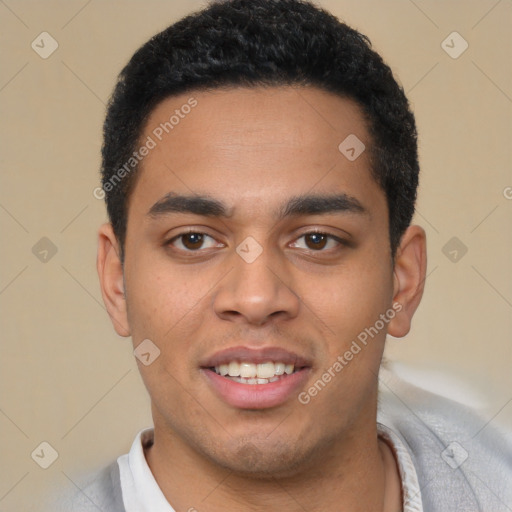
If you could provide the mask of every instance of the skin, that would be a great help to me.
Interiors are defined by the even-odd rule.
[[[426,264],[425,231],[417,225],[407,228],[393,263],[389,246],[388,212],[385,194],[371,177],[368,151],[371,141],[359,107],[351,101],[312,87],[276,87],[249,89],[238,88],[190,93],[165,100],[152,111],[141,140],[193,95],[199,104],[144,158],[129,203],[124,268],[119,258],[120,247],[109,223],[99,231],[98,270],[105,304],[118,334],[132,337],[134,346],[149,338],[162,352],[149,367],[137,362],[152,402],[155,437],[154,445],[146,450],[146,458],[160,488],[175,510],[306,511],[350,511],[401,511],[401,488],[396,463],[388,446],[377,438],[376,419],[378,373],[387,333],[398,338],[406,335],[423,292]],[[308,405],[301,404],[295,395],[278,407],[248,410],[232,407],[215,394],[199,367],[202,359],[224,348],[241,345],[252,347],[279,346],[312,360],[305,391],[347,350],[359,333],[376,322],[396,302],[403,308]],[[357,198],[365,212],[343,211],[278,218],[275,212],[291,198],[305,194],[335,194]],[[147,215],[152,206],[169,193],[204,195],[223,202],[231,215],[222,218],[175,212],[155,216]],[[337,145],[352,133],[365,143],[367,149],[353,163],[340,153]],[[250,265],[237,254],[236,247],[249,235],[261,245],[262,254]],[[303,235],[314,229],[350,242],[344,246],[333,239],[323,248]],[[211,236],[195,252],[189,238],[174,238],[188,229]]]

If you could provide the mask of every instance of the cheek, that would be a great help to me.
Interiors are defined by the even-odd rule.
[[[171,268],[163,259],[136,257],[137,262],[134,269],[127,264],[126,274],[127,299],[129,320],[135,344],[142,339],[149,338],[162,347],[168,345],[170,341],[174,344],[180,340],[182,336],[176,336],[182,326],[193,321],[199,309],[204,306],[204,302],[208,300],[209,293],[216,281],[206,272],[201,272],[201,279],[197,277],[198,273],[191,265],[182,268],[176,267]]]
[[[375,323],[381,313],[385,312],[390,306],[390,299],[392,295],[392,274],[390,269],[374,262],[369,264],[355,263],[342,266],[329,276],[317,277],[308,285],[302,286],[299,294],[309,308],[305,308],[306,313],[311,315],[311,320],[319,325],[323,322],[327,337],[339,340],[336,344],[339,349],[356,337],[361,331]]]
[[[211,279],[203,275],[201,279],[193,278],[198,272],[185,272],[175,269],[171,270],[164,264],[158,265],[154,260],[139,258],[134,273],[127,272],[127,291],[128,313],[134,348],[143,340],[150,339],[160,351],[158,357],[148,366],[138,362],[140,372],[147,389],[160,410],[181,408],[186,397],[183,392],[183,384],[189,380],[192,367],[191,353],[194,349],[194,333],[199,332],[200,324],[205,321],[204,306],[209,296],[208,291],[212,288]]]
[[[322,333],[323,355],[315,374],[317,378],[310,388],[303,390],[311,399],[311,405],[317,409],[319,418],[336,404],[338,416],[335,423],[339,426],[359,408],[372,399],[383,352],[387,325],[379,317],[391,308],[390,301],[392,294],[392,275],[387,266],[371,265],[351,265],[331,279],[319,283],[315,293],[305,294],[305,301],[309,300],[308,306],[315,314],[310,317]],[[318,380],[323,380],[326,385],[318,384]]]

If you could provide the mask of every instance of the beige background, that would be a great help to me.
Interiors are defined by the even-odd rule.
[[[105,218],[104,204],[92,195],[98,184],[99,155],[104,108],[118,72],[134,51],[152,35],[185,14],[202,6],[202,1],[40,1],[0,0],[0,26],[2,73],[0,80],[1,152],[0,224],[4,241],[0,269],[0,302],[2,326],[0,401],[0,511],[42,510],[41,497],[50,483],[72,488],[83,469],[99,468],[128,450],[137,431],[150,424],[149,402],[133,357],[130,342],[115,335],[103,306],[95,272],[96,229]],[[367,35],[396,72],[413,105],[419,126],[422,178],[416,221],[427,229],[429,265],[425,296],[408,339],[388,341],[387,354],[401,373],[436,390],[478,406],[492,424],[512,426],[512,217],[511,126],[512,120],[511,49],[512,3],[508,0],[454,1],[395,0],[391,1],[325,0],[318,2]],[[43,471],[30,456],[43,440],[53,445],[60,457]],[[48,59],[42,59],[30,46],[42,31],[48,31],[60,46]],[[452,31],[458,31],[470,46],[458,59],[451,58],[440,45]],[[31,250],[42,237],[50,238],[58,252],[44,263]],[[443,252],[443,247],[454,236],[469,249],[455,264]]]

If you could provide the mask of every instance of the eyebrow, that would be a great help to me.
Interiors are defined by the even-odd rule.
[[[304,195],[293,197],[276,212],[276,217],[280,220],[287,217],[306,215],[340,213],[347,213],[368,214],[368,211],[356,197],[342,193],[331,195]],[[181,195],[170,192],[153,205],[148,212],[149,217],[155,218],[172,213],[188,213],[203,216],[228,218],[232,216],[233,211],[220,201],[206,196],[188,195]]]

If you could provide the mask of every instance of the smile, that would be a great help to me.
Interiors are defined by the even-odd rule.
[[[295,373],[295,366],[292,364],[286,364],[282,362],[274,362],[270,361],[263,363],[258,363],[231,361],[229,363],[219,365],[214,367],[215,373],[238,383],[251,385],[262,384],[267,384],[279,381],[283,376]]]
[[[201,361],[199,370],[205,379],[206,384],[215,396],[227,405],[239,409],[266,409],[281,406],[295,399],[304,387],[312,369],[312,364],[310,360],[295,353],[276,347],[256,348],[239,346],[226,349],[206,357]]]

